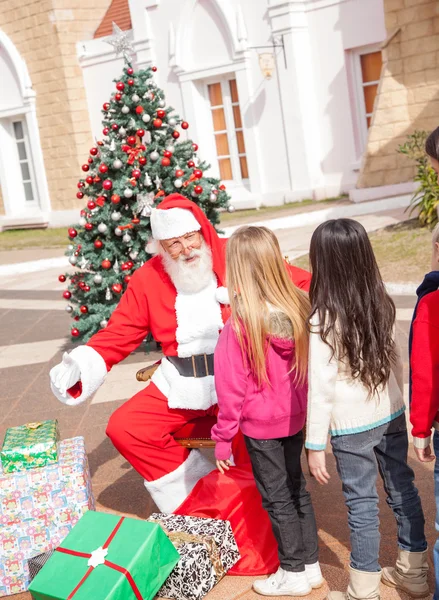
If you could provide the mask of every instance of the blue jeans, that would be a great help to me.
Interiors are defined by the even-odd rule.
[[[348,512],[351,546],[351,567],[360,571],[375,572],[380,571],[379,558],[379,548],[380,544],[378,498],[376,483],[379,473],[383,481],[388,503],[397,521],[398,535],[398,544],[401,549],[413,552],[421,552],[426,550],[427,544],[424,533],[424,517],[421,502],[414,481],[414,471],[407,465],[408,441],[405,415],[403,414],[392,421],[376,428],[361,433],[331,437],[331,442],[341,480]]]
[[[439,531],[439,432],[435,430],[433,438],[434,451],[436,459],[434,470],[435,495],[436,505],[436,523],[435,521],[436,530]],[[439,600],[439,538],[438,536],[434,548],[434,561],[436,585],[433,600]]]

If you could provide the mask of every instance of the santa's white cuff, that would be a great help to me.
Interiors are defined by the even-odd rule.
[[[75,398],[68,394],[62,394],[60,390],[51,382],[51,387],[52,391],[58,400],[69,406],[75,406],[85,401],[93,394],[97,391],[104,381],[107,374],[107,369],[106,364],[101,355],[90,346],[83,345],[74,349],[70,354],[71,359],[75,361],[79,367],[81,374],[82,392],[80,396]]]
[[[430,445],[431,441],[431,435],[425,438],[414,437],[413,439],[413,443],[414,447],[421,449],[425,449],[426,448]]]

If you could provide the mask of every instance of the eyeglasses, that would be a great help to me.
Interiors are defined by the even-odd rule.
[[[186,249],[190,249],[199,242],[199,232],[191,232],[180,237],[176,238],[172,240],[166,240],[162,242],[165,248],[171,256],[176,256]]]

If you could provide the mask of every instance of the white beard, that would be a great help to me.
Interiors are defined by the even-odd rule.
[[[190,255],[186,257],[181,254],[175,261],[161,246],[159,253],[161,257],[166,271],[170,277],[178,292],[189,293],[187,294],[196,293],[207,287],[211,283],[214,278],[212,257],[210,248],[203,239],[200,249],[191,251]],[[194,256],[199,256],[198,260],[192,263],[186,260]]]

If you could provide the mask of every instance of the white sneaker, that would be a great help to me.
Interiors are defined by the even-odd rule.
[[[274,574],[270,575],[267,580],[258,580],[253,583],[253,589],[259,594],[267,596],[305,596],[311,593],[312,589],[305,572],[292,572],[286,571],[279,567],[278,571]]]
[[[305,565],[305,572],[310,585],[314,589],[320,588],[324,583],[324,579],[322,575],[320,567],[319,562],[309,565]]]

